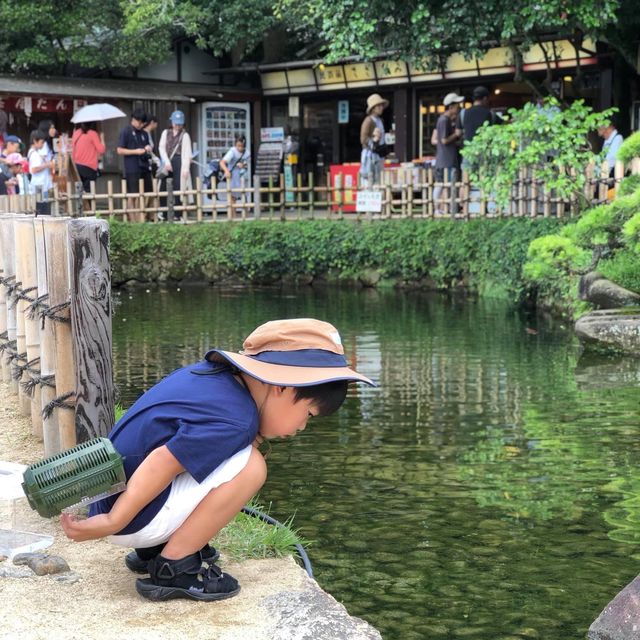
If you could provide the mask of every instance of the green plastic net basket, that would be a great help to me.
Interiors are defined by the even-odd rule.
[[[90,503],[92,498],[103,494],[110,495],[123,489],[126,481],[122,458],[107,438],[96,438],[31,465],[24,472],[22,486],[30,506],[42,516],[48,518],[58,515],[67,507],[81,503]]]

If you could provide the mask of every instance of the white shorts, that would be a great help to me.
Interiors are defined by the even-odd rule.
[[[166,542],[175,531],[179,528],[209,492],[222,484],[231,480],[247,465],[253,446],[249,445],[223,462],[199,484],[189,473],[183,472],[174,479],[166,502],[153,520],[137,532],[129,534],[108,536],[108,540],[114,544],[127,547],[142,548],[155,546]]]

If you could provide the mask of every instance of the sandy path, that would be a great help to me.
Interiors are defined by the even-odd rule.
[[[47,551],[65,558],[73,571],[82,577],[74,584],[59,584],[51,576],[22,578],[0,578],[0,640],[161,640],[165,639],[204,640],[264,639],[273,638],[273,621],[261,604],[264,598],[285,591],[304,591],[311,582],[292,559],[250,561],[236,563],[225,560],[223,553],[220,564],[240,581],[243,590],[237,597],[214,604],[179,600],[166,603],[151,603],[138,596],[134,588],[135,576],[126,569],[122,559],[128,551],[103,541],[74,543],[65,538],[57,519],[44,520],[26,506],[18,510],[18,524],[27,530],[52,534],[55,542]],[[43,457],[42,445],[31,433],[30,421],[17,413],[17,399],[11,395],[8,384],[0,381],[0,460],[28,464]]]

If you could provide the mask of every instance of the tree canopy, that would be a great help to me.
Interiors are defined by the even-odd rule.
[[[609,41],[632,64],[635,59],[635,40],[640,17],[633,0],[485,0],[481,3],[474,0],[322,0],[44,0],[38,2],[4,0],[0,4],[3,37],[0,43],[0,71],[17,73],[55,72],[70,73],[76,67],[104,69],[135,66],[167,59],[175,38],[190,37],[199,47],[220,55],[234,50],[239,56],[255,51],[267,32],[276,27],[283,30],[289,40],[309,45],[328,61],[353,56],[363,59],[384,55],[417,61],[436,69],[451,52],[473,57],[496,45],[512,47],[517,65],[524,50],[544,38],[560,36],[570,39],[578,49],[587,37]]]

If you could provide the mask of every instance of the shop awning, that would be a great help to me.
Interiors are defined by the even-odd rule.
[[[454,79],[512,74],[516,71],[512,51],[505,46],[489,49],[482,58],[466,60],[462,54],[455,54],[448,57],[443,69],[435,71],[399,60],[379,60],[372,62],[345,62],[333,65],[324,65],[317,61],[299,62],[261,67],[260,74],[264,95],[281,95],[302,93],[314,91],[341,90],[355,88],[440,81]],[[523,56],[523,71],[545,70],[549,59],[552,69],[571,68],[577,66],[576,51],[569,40],[555,40],[532,46]],[[595,51],[595,42],[585,41],[578,55],[581,66],[597,64],[597,57],[589,51]]]
[[[116,98],[138,100],[185,102],[207,100],[248,100],[252,97],[259,95],[259,91],[228,90],[214,85],[151,81],[135,79],[121,80],[90,78],[46,77],[31,78],[8,76],[0,76],[0,94],[23,94],[83,98]]]

